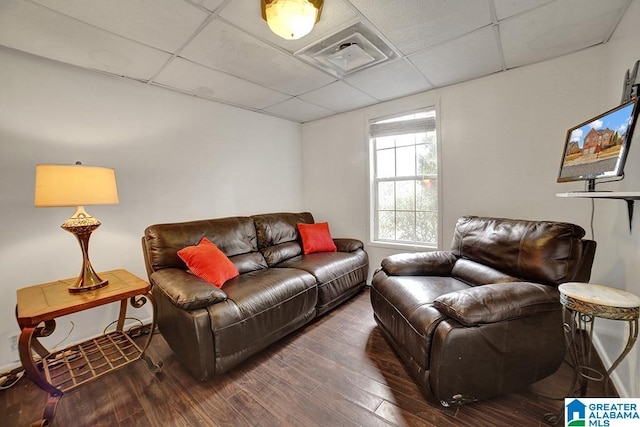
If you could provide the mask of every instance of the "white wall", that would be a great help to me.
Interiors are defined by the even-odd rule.
[[[372,271],[379,266],[382,257],[398,251],[372,245],[368,240],[368,190],[369,186],[366,126],[368,119],[431,105],[439,105],[442,183],[442,247],[448,249],[456,219],[467,214],[575,222],[584,227],[589,234],[590,204],[589,200],[569,200],[555,197],[556,193],[584,189],[580,183],[556,183],[565,135],[568,128],[619,104],[624,73],[640,56],[639,2],[634,2],[611,43],[568,56],[497,74],[473,81],[385,103],[306,124],[302,126],[304,185],[304,207],[329,221],[334,235],[350,235],[366,241]],[[634,218],[635,234],[629,234],[625,203],[621,201],[596,201],[595,237],[599,245],[591,281],[628,290],[640,295],[640,262],[640,220]],[[596,322],[599,351],[608,362],[613,360],[622,347],[626,325],[621,322],[600,321]],[[639,357],[637,348],[616,372],[616,385],[622,395],[640,397],[638,366]],[[599,185],[602,190],[640,191],[640,135],[636,134],[627,165],[627,178],[620,183]]]
[[[115,167],[120,199],[119,205],[86,207],[88,211],[102,221],[102,226],[92,235],[90,247],[91,260],[98,272],[122,267],[146,279],[140,240],[145,227],[153,223],[302,209],[300,124],[195,98],[115,77],[87,71],[0,47],[0,254],[1,285],[0,290],[0,367],[15,365],[16,355],[9,353],[8,336],[19,331],[14,315],[16,288],[76,276],[81,268],[81,252],[75,237],[58,227],[74,212],[72,208],[33,208],[35,166],[39,163],[73,163],[80,159],[84,164]],[[99,334],[117,315],[117,304],[102,310],[98,309],[59,320],[56,332],[45,341],[52,347],[64,340],[60,347]],[[147,318],[149,311],[133,311],[134,316]],[[76,330],[66,339],[72,320]]]
[[[595,237],[598,242],[597,255],[591,282],[614,286],[640,295],[640,202],[636,202],[635,207],[636,213],[632,222],[633,230],[630,234],[626,204],[622,201],[597,201],[594,222]],[[634,1],[620,26],[609,43],[602,58],[602,75],[601,100],[603,108],[613,106],[620,101],[624,71],[631,68],[635,62],[640,59],[640,2]],[[623,349],[628,335],[628,329],[623,322],[601,320],[596,324],[598,352],[606,359],[607,367],[613,362]],[[640,397],[640,344],[638,344],[617,370],[613,374],[616,386],[629,396]],[[601,188],[620,191],[640,191],[640,125],[636,125],[635,132],[625,169],[625,180]]]
[[[588,211],[571,209],[570,203],[581,203],[555,198],[555,192],[582,189],[580,184],[555,184],[567,127],[601,111],[598,96],[586,88],[599,87],[599,54],[601,47],[574,55],[397,100],[303,125],[304,198],[306,208],[331,220],[333,234],[348,233],[368,242],[368,162],[367,121],[372,118],[439,104],[443,221],[442,246],[448,249],[456,219],[464,214],[491,215],[536,219],[571,220],[585,225],[588,219]],[[369,244],[367,246],[373,267],[385,256],[398,251]],[[575,74],[574,69],[587,70]]]

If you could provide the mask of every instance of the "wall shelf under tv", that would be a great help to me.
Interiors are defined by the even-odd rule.
[[[627,204],[629,223],[629,229],[631,233],[634,205],[634,200],[640,200],[640,192],[620,192],[598,191],[591,192],[583,191],[577,191],[579,192],[556,193],[556,197],[571,198],[581,198],[604,199],[612,199],[625,200]]]

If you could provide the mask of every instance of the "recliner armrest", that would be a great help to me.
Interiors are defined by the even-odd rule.
[[[450,251],[435,251],[433,252],[405,253],[392,255],[383,259],[381,263],[382,268],[388,275],[395,276],[419,276],[423,275],[434,276],[445,276],[450,275],[457,258]]]
[[[511,319],[529,316],[539,313],[557,310],[561,309],[558,290],[553,287],[536,283],[526,282],[511,282],[505,283],[484,285],[444,294],[435,299],[433,305],[444,314],[456,320],[466,326],[475,326],[482,324],[494,323]]]
[[[338,252],[353,252],[359,249],[363,249],[364,245],[363,245],[362,241],[356,239],[350,238],[335,238],[333,240]]]
[[[158,287],[175,306],[188,310],[192,310],[209,306],[227,299],[226,293],[221,289],[186,271],[174,268],[166,268],[155,272],[150,275],[150,280],[153,286]]]

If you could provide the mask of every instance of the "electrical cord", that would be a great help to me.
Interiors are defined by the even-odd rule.
[[[594,228],[594,221],[595,203],[594,198],[591,198],[591,211],[590,222],[591,240],[595,241]]]
[[[139,318],[126,317],[125,320],[131,320],[138,323],[129,327],[125,332],[132,338],[134,338],[146,334],[152,334],[157,332],[154,330],[150,330],[150,325],[145,325]],[[23,369],[16,372],[7,372],[0,375],[0,391],[6,390],[14,386],[24,376],[25,372]],[[72,360],[76,358],[77,354],[70,350],[59,353],[56,355],[54,360],[48,362],[48,367],[54,367],[59,364],[63,363],[65,359]],[[65,337],[56,344],[53,348],[57,347],[68,339],[75,327],[74,321],[71,321],[71,328]],[[115,320],[107,325],[103,330],[103,334],[107,334],[107,330],[119,320]]]
[[[7,372],[3,374],[0,374],[0,391],[6,390],[14,386],[24,376],[25,372],[23,369],[16,372]],[[149,325],[145,325],[140,319],[128,317],[124,319],[135,321],[138,323],[129,327],[126,331],[127,334],[133,338],[137,337],[144,334],[153,333],[157,332],[150,330]],[[58,364],[63,363],[65,358],[72,360],[78,356],[73,351],[69,350],[56,355],[55,359],[50,362],[48,366],[54,367]],[[53,347],[56,348],[66,340],[68,339],[75,327],[74,321],[71,321],[71,327],[67,335]],[[117,322],[117,320],[110,323],[104,328],[103,333],[106,334],[108,329]]]
[[[24,375],[24,371],[20,371],[15,374],[13,374],[3,375],[0,379],[0,390],[5,390],[10,388],[14,386]]]
[[[140,319],[131,317],[126,317],[125,320],[131,320],[137,322],[138,324],[130,326],[125,332],[132,337],[136,337],[146,333],[150,333],[146,329],[146,325]],[[114,321],[110,323],[104,328],[103,333],[106,335],[109,328],[118,322],[118,320],[114,320]]]
[[[66,336],[57,343],[52,347],[53,352],[64,342],[69,338],[71,334],[75,327],[75,323],[72,321],[70,321],[71,327],[69,331]]]
[[[591,198],[591,213],[590,222],[591,240],[595,241],[594,228],[594,217],[595,205],[594,198]],[[623,180],[625,176],[624,171],[619,178],[611,179],[604,181],[599,181],[599,183],[606,183],[617,182]]]

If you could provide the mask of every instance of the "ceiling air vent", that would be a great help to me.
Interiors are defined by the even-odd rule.
[[[341,77],[350,73],[370,67],[398,56],[396,52],[371,30],[365,27],[362,23],[358,23],[325,38],[295,53],[298,56],[313,65],[336,76]]]

